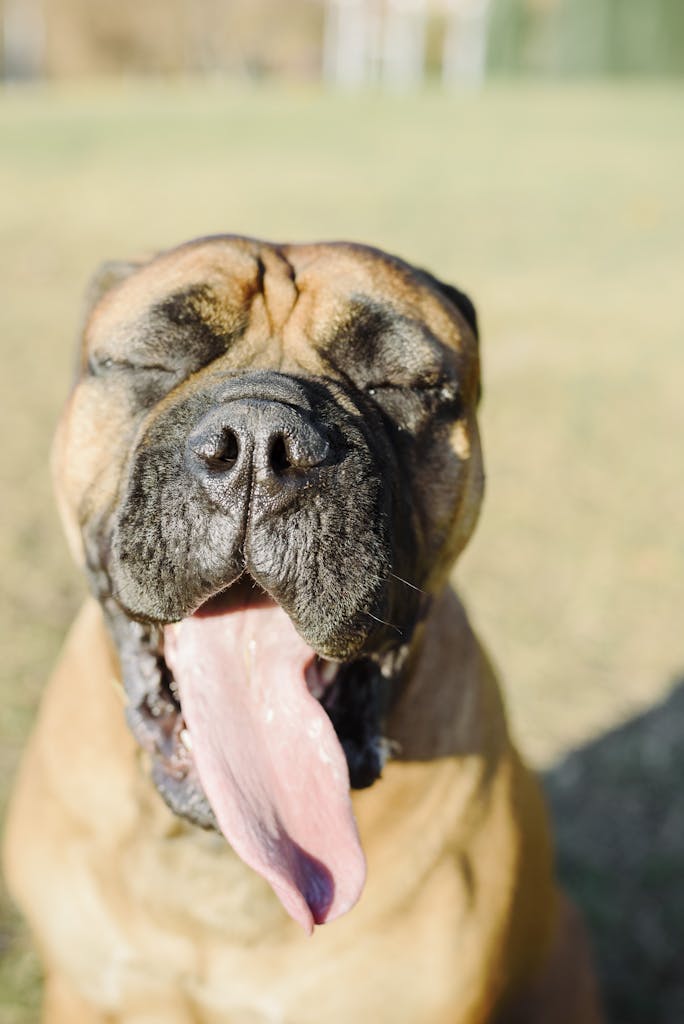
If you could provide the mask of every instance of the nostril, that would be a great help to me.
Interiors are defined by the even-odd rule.
[[[307,473],[323,463],[329,454],[330,448],[327,440],[321,433],[309,428],[307,424],[297,423],[294,430],[283,428],[276,429],[265,438],[262,450],[265,454],[265,464],[270,472],[276,476],[291,476]]]
[[[232,465],[236,462],[239,454],[239,443],[238,438],[234,431],[226,429],[223,435],[223,443],[221,452],[218,459],[221,463]]]
[[[284,434],[277,434],[272,440],[269,447],[268,456],[269,465],[275,473],[282,473],[293,467],[292,461],[289,456],[285,439]]]
[[[207,443],[202,444],[195,450],[209,468],[218,471],[225,471],[231,469],[236,464],[240,451],[240,443],[237,435],[231,428],[226,428]]]

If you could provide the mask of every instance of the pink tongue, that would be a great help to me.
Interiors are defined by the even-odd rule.
[[[190,733],[194,758],[204,790],[225,836],[238,855],[269,882],[289,914],[307,930],[342,915],[357,902],[365,881],[365,863],[351,806],[346,759],[327,714],[307,690],[305,672],[314,654],[299,636],[282,608],[271,603],[218,614],[197,614],[165,629],[165,656],[179,687],[183,714]]]

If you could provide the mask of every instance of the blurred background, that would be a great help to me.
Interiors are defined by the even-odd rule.
[[[589,921],[612,1024],[679,1024],[684,1018],[684,632],[683,314],[684,299],[684,4],[679,0],[163,0],[0,0],[0,276],[1,374],[0,797],[3,806],[44,682],[85,589],[65,550],[51,496],[47,463],[51,433],[70,383],[82,295],[90,274],[102,259],[140,256],[200,234],[230,231],[279,240],[347,238],[378,244],[469,291],[481,313],[484,378],[482,418],[489,487],[480,527],[455,572],[474,622],[500,667],[517,741],[542,775],[555,817],[560,872]],[[0,898],[0,1022],[26,1024],[37,1017],[41,973],[24,928],[4,893]]]

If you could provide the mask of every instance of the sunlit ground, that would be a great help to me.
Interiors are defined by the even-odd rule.
[[[682,282],[684,278],[684,97],[677,86],[537,88],[497,86],[478,96],[340,97],[273,87],[252,90],[216,84],[210,88],[150,85],[0,93],[0,316],[2,323],[2,516],[0,770],[3,799],[46,675],[83,590],[64,549],[51,500],[46,462],[49,438],[70,378],[82,289],[91,270],[104,258],[136,256],[200,234],[231,231],[284,240],[350,237],[388,248],[468,290],[479,307],[483,332],[484,398],[481,409],[489,488],[480,527],[456,574],[474,619],[502,672],[516,735],[530,759],[545,771],[558,823],[562,871],[590,920],[614,1024],[674,1024],[684,1019],[684,980],[680,971],[684,934],[684,801],[681,794],[684,666],[682,611],[684,606]],[[0,1017],[9,1024],[35,1020],[38,970],[26,939],[5,900],[0,925]]]

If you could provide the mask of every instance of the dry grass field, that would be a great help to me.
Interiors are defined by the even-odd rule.
[[[354,238],[392,250],[469,290],[481,311],[485,381],[482,417],[489,486],[481,525],[456,574],[476,624],[501,668],[516,734],[529,757],[543,772],[556,818],[561,872],[590,920],[612,1024],[679,1024],[684,1018],[684,743],[684,459],[684,300],[684,95],[675,85],[553,88],[495,87],[475,96],[333,97],[312,91],[128,84],[68,91],[31,90],[0,93],[0,254],[2,535],[0,698],[0,794],[3,804],[45,677],[84,589],[65,552],[50,494],[47,465],[50,434],[69,383],[82,291],[91,269],[103,258],[133,256],[198,235],[228,230],[278,239]],[[36,1019],[39,970],[19,921],[4,897],[0,909],[0,1021],[25,1024]]]

